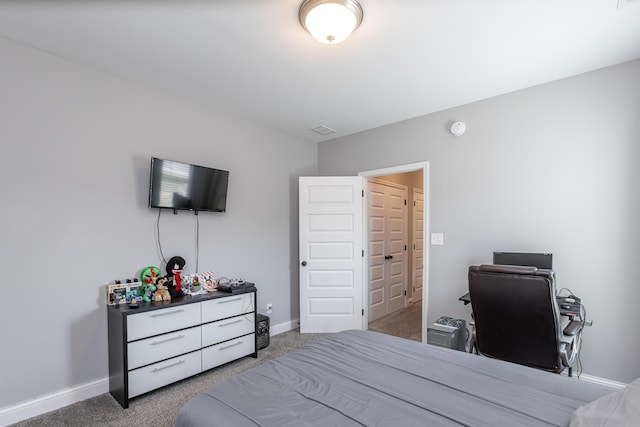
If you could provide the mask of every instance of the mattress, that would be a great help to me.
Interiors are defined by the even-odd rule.
[[[566,426],[576,408],[612,392],[611,388],[510,363],[368,331],[344,331],[324,338],[223,381],[192,399],[179,411],[175,423],[177,427],[212,426],[504,426]]]

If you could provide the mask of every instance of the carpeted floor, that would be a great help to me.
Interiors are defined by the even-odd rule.
[[[297,329],[271,337],[270,346],[259,351],[257,359],[247,357],[160,389],[132,400],[128,409],[123,409],[109,393],[105,394],[14,424],[15,427],[63,427],[116,426],[156,427],[173,426],[176,415],[180,408],[190,399],[219,381],[269,360],[287,353],[327,334],[300,334]]]
[[[123,427],[127,426],[146,427],[168,427],[173,425],[177,413],[186,402],[197,394],[226,378],[296,349],[328,334],[301,334],[298,329],[271,337],[269,347],[259,351],[257,359],[247,357],[168,386],[131,400],[129,409],[123,409],[108,393],[14,424],[13,427],[73,427],[104,426]],[[369,329],[387,334],[421,341],[421,325],[422,305],[420,301],[402,310],[392,313],[369,324]]]
[[[368,329],[390,335],[391,335],[418,341],[422,341],[422,301],[410,304],[405,308],[389,314],[369,323]]]

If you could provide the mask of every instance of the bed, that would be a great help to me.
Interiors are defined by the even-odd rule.
[[[267,362],[221,382],[190,400],[178,413],[175,423],[176,427],[225,426],[422,426],[567,426],[572,415],[577,408],[611,393],[611,388],[522,366],[369,331],[344,331],[313,342],[297,350]]]

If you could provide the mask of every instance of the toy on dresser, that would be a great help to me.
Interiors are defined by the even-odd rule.
[[[137,278],[129,279],[130,278],[122,280],[117,278],[114,282],[115,283],[107,284],[107,305],[117,305],[125,303],[132,304],[136,304],[142,301],[142,285]]]
[[[161,271],[158,267],[150,266],[143,269],[140,275],[141,282],[143,283],[143,295],[142,299],[146,302],[150,302],[155,299],[153,298],[157,288],[156,285],[157,278],[160,277]]]
[[[197,294],[201,293],[202,287],[197,274],[193,276],[191,284],[191,294]]]
[[[156,287],[153,283],[149,283],[144,285],[143,297],[143,301],[147,302],[151,302],[153,300]]]
[[[173,298],[184,295],[184,291],[182,289],[182,279],[181,274],[183,270],[186,263],[183,257],[178,256],[174,256],[169,260],[167,264],[166,269],[168,283],[167,284],[170,295]]]
[[[155,287],[156,287],[154,300],[157,302],[160,301],[171,301],[171,296],[169,292],[167,284],[168,282],[167,278],[163,276],[156,278]]]

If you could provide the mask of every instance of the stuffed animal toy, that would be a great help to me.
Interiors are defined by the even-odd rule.
[[[143,269],[140,275],[140,278],[143,285],[143,294],[142,299],[146,302],[151,302],[154,298],[154,294],[156,290],[156,286],[155,283],[157,279],[161,274],[161,270],[157,267],[153,266],[150,266]]]
[[[152,283],[145,283],[143,289],[143,295],[142,299],[146,302],[151,302],[154,298],[154,294],[156,290],[156,286]]]
[[[171,301],[171,296],[168,290],[167,282],[168,282],[167,278],[163,276],[158,277],[155,284],[156,288],[154,300],[157,302],[160,301]]]
[[[154,266],[150,266],[143,269],[140,274],[140,279],[143,284],[154,284],[157,278],[162,274],[160,269]]]
[[[170,295],[173,298],[184,295],[182,288],[182,281],[181,274],[184,267],[186,263],[183,257],[177,256],[173,256],[168,262],[166,268],[168,283],[167,283]]]

